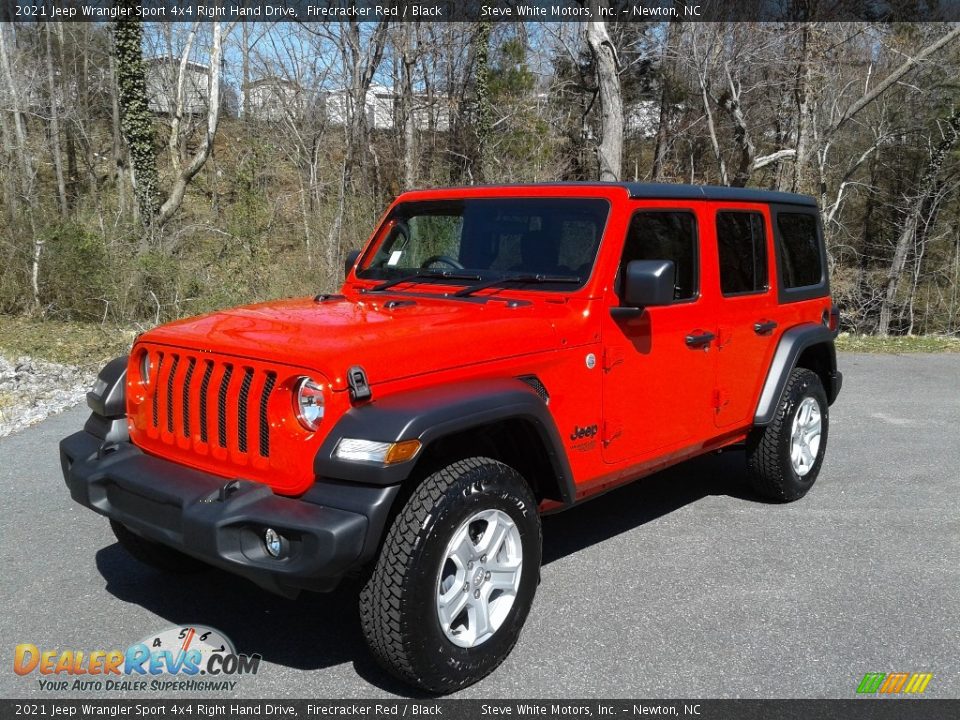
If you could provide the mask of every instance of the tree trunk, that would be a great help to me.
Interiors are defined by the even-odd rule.
[[[14,124],[15,138],[15,151],[21,175],[20,187],[23,200],[32,206],[32,202],[29,190],[32,184],[33,176],[32,167],[27,150],[27,133],[19,102],[19,92],[13,77],[6,37],[6,27],[0,23],[0,65],[8,90]]]
[[[152,227],[158,208],[159,185],[154,144],[153,117],[148,106],[145,71],[142,53],[142,26],[136,14],[138,0],[124,0],[122,4],[130,9],[130,14],[117,22],[115,28],[115,50],[117,73],[117,85],[121,119],[121,126],[129,151],[134,188],[141,221],[148,230]]]
[[[919,225],[936,194],[941,171],[948,154],[955,146],[960,138],[960,108],[956,108],[946,121],[942,138],[932,152],[918,188],[918,192],[911,203],[898,238],[891,266],[887,276],[885,291],[882,299],[877,333],[882,336],[888,335],[893,315],[893,308],[900,289],[900,284],[910,247],[914,245]]]
[[[492,121],[492,108],[489,95],[489,47],[492,25],[491,21],[480,21],[475,41],[475,73],[476,119],[475,129],[476,139],[476,149],[472,175],[477,183],[489,182],[491,161],[490,140]]]
[[[404,189],[409,190],[415,187],[417,180],[417,145],[416,122],[414,102],[414,68],[416,63],[417,53],[414,46],[416,42],[417,24],[410,22],[403,24],[401,29],[402,35],[401,44],[401,119],[403,123],[403,155]]]
[[[212,151],[219,123],[221,100],[221,78],[222,32],[220,22],[213,22],[212,27],[212,44],[210,52],[208,71],[208,92],[207,97],[208,105],[206,131],[202,142],[191,162],[177,175],[167,199],[160,208],[156,218],[158,225],[162,226],[177,212],[181,205],[187,188],[190,182],[203,167]]]
[[[250,73],[250,55],[249,32],[248,23],[241,21],[242,35],[241,60],[241,88],[240,111],[240,118],[244,120],[249,120],[248,112]]]
[[[118,211],[123,216],[127,211],[126,176],[126,162],[122,134],[120,109],[117,89],[118,85],[116,66],[116,60],[112,55],[109,61],[110,77],[112,149],[114,168],[114,175],[118,197]]]
[[[653,182],[662,182],[665,176],[665,170],[667,154],[669,147],[669,133],[673,107],[672,92],[672,73],[676,49],[676,45],[681,34],[681,24],[679,20],[670,22],[667,27],[667,33],[661,60],[661,87],[658,124],[652,176]]]
[[[182,138],[182,128],[185,111],[185,87],[191,52],[196,35],[198,23],[194,23],[189,34],[180,59],[175,91],[173,115],[171,121],[171,127],[168,145],[172,168],[176,174],[182,172],[185,152],[185,144]],[[245,29],[247,23],[242,23]]]
[[[26,208],[33,246],[30,271],[32,298],[31,311],[36,312],[40,310],[39,268],[45,239],[37,231],[34,213],[35,203],[33,189],[34,174],[33,167],[28,154],[26,125],[22,117],[17,86],[14,80],[6,40],[6,26],[0,22],[0,66],[8,89],[15,130],[15,154],[19,163],[20,179],[19,188],[21,201]]]
[[[621,89],[616,51],[610,38],[605,21],[599,20],[601,7],[606,7],[604,0],[591,0],[594,19],[586,21],[585,36],[595,65],[596,79],[600,103],[601,126],[600,131],[600,141],[597,147],[598,172],[600,181],[619,181],[622,173],[622,161],[624,122]]]
[[[804,22],[801,34],[801,58],[797,68],[794,92],[797,114],[797,125],[794,166],[791,187],[792,192],[801,192],[803,181],[803,173],[809,156],[810,138],[810,112],[812,73],[812,51],[813,41],[811,24]]]
[[[56,176],[58,205],[61,216],[66,217],[68,210],[65,178],[63,168],[61,149],[59,113],[59,102],[55,80],[53,52],[53,28],[48,23],[45,29],[45,54],[47,81],[50,106],[50,149]]]

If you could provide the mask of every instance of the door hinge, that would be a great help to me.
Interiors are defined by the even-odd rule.
[[[622,424],[605,421],[603,423],[603,435],[602,440],[604,447],[608,446],[623,433]]]
[[[712,394],[711,405],[714,410],[718,412],[729,403],[729,395],[727,392],[720,389],[713,389]]]
[[[624,362],[625,358],[625,353],[623,348],[618,346],[605,347],[603,353],[603,368],[605,372],[608,372],[618,365]]]

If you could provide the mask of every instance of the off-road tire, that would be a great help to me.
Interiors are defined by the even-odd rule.
[[[146,539],[136,534],[121,523],[111,519],[110,525],[119,543],[129,554],[142,563],[167,573],[176,574],[187,574],[197,572],[205,567],[204,563],[166,546]]]
[[[773,420],[765,427],[756,429],[748,440],[746,450],[749,479],[754,490],[765,499],[776,502],[789,502],[802,498],[812,487],[820,471],[827,445],[829,425],[829,408],[827,398],[819,376],[810,370],[796,367],[791,373]],[[808,397],[812,397],[818,403],[821,415],[821,431],[819,448],[812,469],[802,477],[795,472],[790,455],[791,436],[793,420],[801,403]]]
[[[407,683],[432,693],[446,694],[479,681],[499,666],[515,645],[530,608],[538,584],[541,556],[541,526],[536,501],[527,483],[513,468],[489,458],[475,457],[455,462],[429,476],[417,487],[393,521],[372,574],[361,591],[359,605],[362,630],[372,654],[385,669]],[[519,531],[522,550],[521,577],[516,597],[507,617],[491,637],[473,648],[458,647],[443,633],[437,613],[436,598],[439,575],[447,544],[458,527],[476,512],[493,508],[507,513]]]

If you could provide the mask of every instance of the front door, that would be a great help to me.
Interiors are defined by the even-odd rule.
[[[627,263],[633,260],[672,260],[676,267],[674,302],[667,306],[648,308],[632,318],[605,314],[603,321],[604,369],[603,401],[605,422],[602,432],[604,462],[615,463],[634,458],[640,463],[647,455],[662,455],[687,448],[715,435],[713,397],[715,370],[716,296],[701,290],[714,280],[714,272],[704,273],[703,259],[709,250],[702,245],[700,229],[707,211],[680,207],[665,210],[661,204],[638,202],[627,232],[617,285]],[[610,305],[620,304],[614,287]]]

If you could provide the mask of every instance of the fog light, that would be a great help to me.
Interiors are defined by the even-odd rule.
[[[272,528],[267,528],[264,533],[264,541],[265,547],[269,555],[275,558],[279,557],[282,549],[282,540],[279,534]]]

